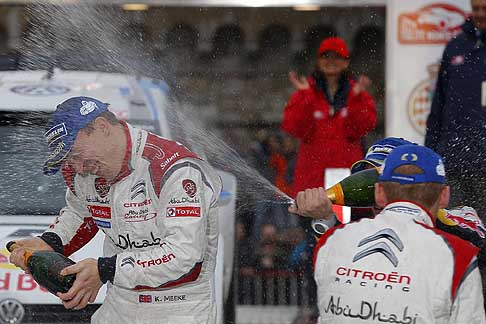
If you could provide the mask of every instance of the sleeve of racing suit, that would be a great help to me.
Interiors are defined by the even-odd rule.
[[[157,224],[165,234],[159,245],[144,251],[130,251],[117,254],[115,271],[113,283],[118,286],[131,289],[142,289],[175,287],[197,279],[204,262],[214,262],[214,260],[204,260],[204,256],[208,250],[213,249],[212,254],[215,255],[217,246],[210,246],[209,241],[217,242],[218,227],[217,218],[217,201],[221,188],[221,179],[211,170],[205,170],[201,168],[202,163],[197,163],[192,160],[186,160],[174,164],[166,173],[163,178],[158,209]],[[184,190],[183,184],[188,182],[194,184],[194,192],[188,192]],[[123,267],[124,261],[130,258],[134,260],[133,267]]]
[[[41,235],[41,238],[58,252],[68,256],[75,252],[90,241],[96,234],[98,229],[87,209],[79,198],[69,189],[67,189],[66,196],[66,200],[67,206],[60,210],[60,215],[56,218],[55,222],[48,227],[50,228]]]
[[[465,273],[452,305],[451,316],[448,323],[463,324],[473,324],[486,323],[485,312],[483,302],[483,293],[482,289],[481,278],[477,264],[477,259],[474,258]]]

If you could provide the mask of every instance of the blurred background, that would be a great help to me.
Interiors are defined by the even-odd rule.
[[[288,71],[295,70],[305,76],[314,68],[317,49],[323,38],[336,35],[345,39],[352,53],[351,70],[356,74],[366,73],[373,82],[369,89],[376,101],[379,114],[378,126],[370,136],[369,142],[383,134],[385,51],[385,7],[377,1],[324,1],[322,5],[307,5],[283,7],[248,7],[230,7],[232,1],[157,1],[158,5],[150,4],[100,5],[99,11],[105,10],[108,16],[115,16],[125,43],[140,48],[139,55],[143,54],[160,72],[151,71],[153,77],[163,78],[177,93],[182,104],[196,106],[206,124],[220,131],[227,142],[244,154],[249,154],[251,139],[261,140],[262,133],[278,129],[284,106],[294,89],[288,79]],[[22,62],[26,55],[23,51],[34,27],[37,38],[39,28],[45,27],[38,17],[32,16],[26,1],[18,5],[0,5],[0,68],[4,70],[22,68]],[[54,62],[52,56],[49,63],[64,69],[80,69],[113,70],[113,65],[106,66],[102,61],[86,63],[79,59],[82,49],[76,46],[78,35],[74,32],[69,35],[67,28],[44,31],[59,34],[45,40],[51,51],[67,37],[73,46],[59,48],[55,55],[62,58]],[[31,56],[45,53],[33,53],[30,45],[28,49],[29,66],[41,67],[47,62]]]

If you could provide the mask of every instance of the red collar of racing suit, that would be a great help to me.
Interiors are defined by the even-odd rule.
[[[120,122],[124,129],[126,137],[127,142],[126,145],[126,150],[121,169],[117,176],[110,182],[110,186],[111,185],[121,180],[129,175],[130,175],[133,170],[133,169],[130,162],[131,162],[132,145],[130,132],[127,123],[123,121],[120,121]]]

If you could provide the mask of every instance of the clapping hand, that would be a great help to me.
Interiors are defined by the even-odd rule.
[[[290,73],[289,71],[289,79],[293,86],[298,90],[303,90],[308,89],[311,87],[310,86],[306,78],[307,77],[301,76],[299,77],[295,71],[291,71]]]
[[[358,78],[357,82],[354,84],[353,89],[352,88],[354,94],[357,95],[363,91],[364,91],[370,86],[372,82],[371,81],[368,77],[364,75],[360,75]]]

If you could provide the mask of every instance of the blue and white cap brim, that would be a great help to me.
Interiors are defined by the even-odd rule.
[[[71,151],[74,140],[71,135],[70,137],[68,134],[68,138],[57,142],[56,147],[52,150],[44,164],[43,171],[44,175],[51,175],[56,174],[61,167],[62,163]]]
[[[353,164],[351,167],[351,173],[354,173],[365,170],[368,167],[366,166],[371,166],[377,168],[378,168],[382,165],[382,161],[378,161],[372,160],[362,159],[364,160],[359,160],[354,163]]]

